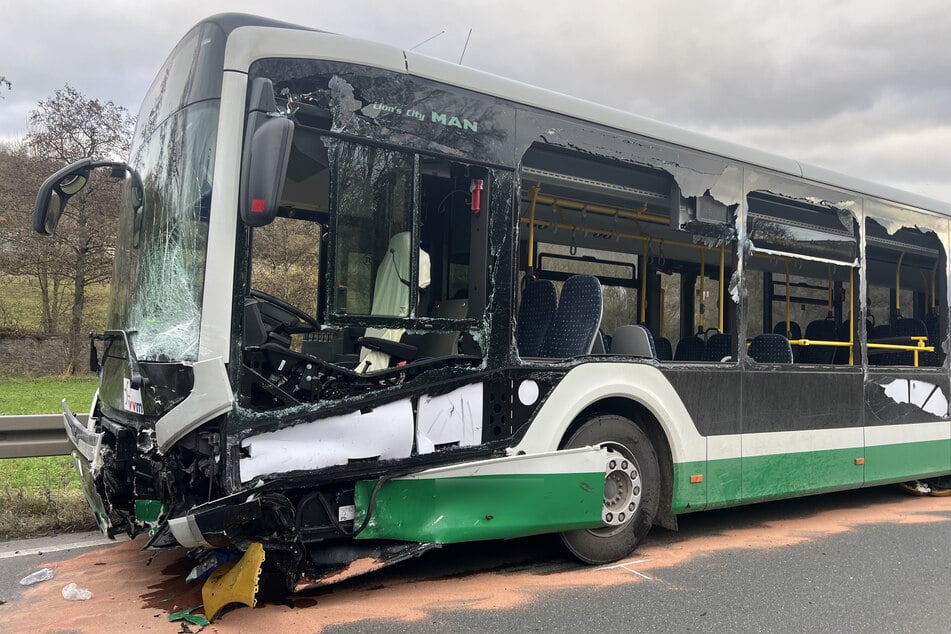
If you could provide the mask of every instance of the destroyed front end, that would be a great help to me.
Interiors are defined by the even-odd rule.
[[[613,452],[595,447],[522,456],[506,451],[500,443],[481,443],[485,399],[498,399],[499,381],[474,383],[439,393],[435,390],[411,396],[388,390],[401,398],[372,407],[318,416],[310,406],[284,411],[284,426],[273,431],[232,433],[235,428],[254,429],[253,421],[262,415],[230,403],[223,365],[201,362],[192,364],[137,364],[142,377],[139,389],[123,379],[122,399],[141,412],[118,415],[101,391],[88,425],[81,425],[67,407],[64,414],[89,501],[104,532],[147,533],[149,549],[183,545],[197,561],[196,576],[210,571],[227,558],[247,551],[255,544],[264,549],[266,565],[289,589],[300,590],[331,583],[415,556],[444,543],[506,538],[600,525],[605,474]],[[186,396],[158,417],[156,368],[178,378]],[[135,354],[127,348],[127,360],[105,353],[102,374],[108,376],[113,365],[126,371]],[[211,408],[198,406],[218,402],[217,413]]]

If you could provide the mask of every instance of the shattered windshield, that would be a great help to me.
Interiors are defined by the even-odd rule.
[[[194,105],[177,112],[146,134],[138,129],[131,155],[131,165],[141,179],[144,192],[142,207],[136,210],[129,203],[121,214],[109,316],[109,328],[133,331],[132,343],[139,360],[184,361],[198,358],[199,330],[218,111],[217,101],[210,101]]]

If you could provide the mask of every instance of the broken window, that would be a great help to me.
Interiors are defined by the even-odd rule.
[[[818,188],[786,196],[788,189],[777,179],[771,191],[761,190],[749,192],[747,223],[751,254],[747,261],[748,316],[747,333],[751,360],[757,363],[788,363],[830,365],[855,363],[854,355],[850,355],[856,341],[854,311],[856,304],[858,229],[851,212],[841,204],[828,202],[835,195]],[[762,334],[783,336],[788,342],[789,348],[767,337],[754,342]]]
[[[370,389],[375,383],[361,378],[407,363],[436,366],[457,362],[469,367],[480,364],[482,356],[475,327],[488,298],[487,241],[489,170],[444,159],[357,143],[297,126],[280,211],[273,224],[251,230],[250,292],[244,307],[245,376],[242,403],[255,409],[267,409],[320,399],[327,400]],[[345,372],[342,379],[323,365],[327,363]],[[406,381],[406,376],[393,374],[393,382]],[[336,390],[328,394],[322,382]]]
[[[943,365],[945,340],[947,335],[947,305],[946,250],[939,235],[947,235],[947,224],[945,220],[873,201],[866,201],[866,247],[865,258],[867,285],[866,325],[868,341],[868,361],[870,365],[933,367]]]
[[[414,201],[414,168],[412,155],[348,142],[336,141],[332,144],[334,189],[336,205],[335,224],[335,283],[334,311],[341,314],[407,317],[412,313],[410,303],[416,295],[415,289],[428,287],[427,261],[418,262],[415,275],[413,269],[411,224]]]
[[[143,144],[138,136],[131,154],[131,162],[142,182],[144,193],[141,208],[121,214],[114,276],[111,293],[109,328],[129,330],[138,360],[191,361],[198,358],[201,311],[218,112],[217,102],[202,102],[179,111],[164,121]]]
[[[519,241],[519,263],[525,280],[548,280],[557,290],[557,305],[563,302],[561,286],[570,276],[585,275],[598,278],[603,308],[592,352],[653,357],[661,361],[736,361],[735,306],[724,290],[735,266],[736,254],[733,228],[736,206],[725,206],[708,195],[683,197],[674,175],[664,170],[619,162],[536,144],[525,154],[521,171],[521,203]],[[536,349],[527,330],[551,328],[543,317],[535,317],[530,303],[537,290],[531,290],[518,299],[522,323],[516,326],[516,347],[522,357],[547,356],[525,353]],[[637,325],[649,331],[654,346],[646,355],[639,349],[630,352],[624,345],[613,346],[616,331]],[[676,355],[677,342],[689,340]],[[688,169],[673,170],[686,179]],[[712,340],[708,355],[705,341]]]

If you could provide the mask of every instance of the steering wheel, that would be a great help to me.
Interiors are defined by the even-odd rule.
[[[271,305],[289,314],[310,327],[307,331],[308,333],[311,329],[318,332],[321,328],[321,324],[315,318],[298,308],[277,297],[256,289],[250,289],[249,295],[258,300]]]

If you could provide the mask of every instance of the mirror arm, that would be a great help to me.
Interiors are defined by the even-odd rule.
[[[87,176],[91,170],[98,168],[110,168],[112,177],[124,178],[126,173],[133,174],[135,173],[127,163],[119,161],[94,161],[88,157],[79,160],[57,171],[45,180],[38,191],[34,207],[33,218],[33,227],[36,232],[47,236],[52,235],[52,231],[47,229],[47,220],[50,202],[53,194],[60,182],[71,175],[80,174]],[[71,196],[58,191],[57,196],[62,198],[60,212],[65,208],[66,203]]]

